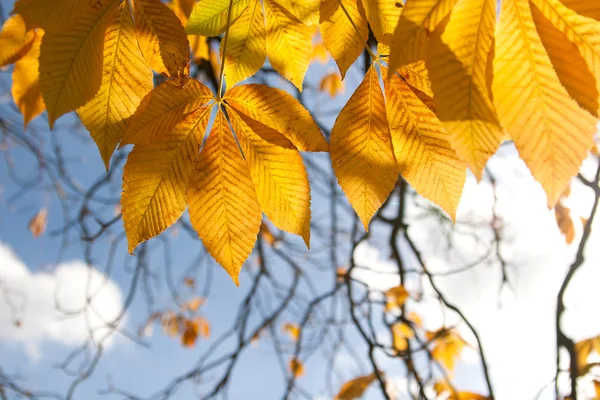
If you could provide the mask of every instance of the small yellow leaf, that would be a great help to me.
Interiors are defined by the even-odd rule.
[[[159,0],[134,0],[134,15],[137,36],[139,41],[139,47],[151,68],[160,73],[169,76],[182,78],[187,76],[189,72],[190,52],[190,46],[185,32],[179,20],[171,10]]]
[[[307,174],[305,170],[302,158],[296,148],[280,133],[230,108],[229,113],[230,120],[248,164],[258,201],[263,211],[277,228],[302,236],[308,248],[310,243],[310,188]],[[285,142],[285,148],[279,144]]]
[[[402,2],[395,0],[362,0],[365,10],[367,19],[377,41],[384,44],[390,44],[391,39],[401,14],[402,10]]]
[[[304,367],[303,363],[299,360],[295,358],[294,358],[290,360],[289,364],[289,368],[291,372],[294,377],[298,378],[304,375]]]
[[[354,400],[359,398],[363,395],[366,390],[376,379],[376,376],[373,372],[372,374],[358,377],[347,382],[342,385],[342,387],[338,393],[334,398],[334,400]]]
[[[76,111],[98,147],[101,156],[107,169],[113,152],[125,133],[129,118],[134,114],[142,99],[153,87],[153,75],[138,47],[136,34],[128,2],[123,2],[107,30],[105,35],[103,76],[100,90],[92,100]]]
[[[193,347],[195,344],[198,336],[199,330],[199,326],[196,320],[184,320],[184,330],[183,334],[181,338],[182,345],[186,347]]]
[[[145,96],[142,100],[134,115],[131,117],[128,129],[121,142],[121,147],[128,144],[150,144],[163,134],[168,132],[183,116],[209,103],[213,98],[211,91],[195,79],[187,79],[182,82],[175,80],[167,80]]]
[[[186,208],[186,192],[210,116],[210,108],[201,108],[187,115],[167,134],[157,137],[155,141],[149,144],[135,146],[129,156],[123,172],[123,190],[121,201],[125,231],[128,241],[128,249],[131,254],[137,245],[159,234],[177,221]]]
[[[231,27],[229,31],[225,64],[225,75],[228,86],[233,86],[239,82],[255,74],[265,62],[267,54],[266,45],[266,34],[264,17],[260,0],[254,0],[244,11]],[[221,51],[224,44],[224,40],[221,43]]]
[[[46,208],[41,208],[38,212],[29,222],[28,227],[34,238],[40,237],[45,234],[47,223],[47,216],[48,212]]]
[[[205,303],[205,299],[201,297],[196,297],[184,304],[184,308],[192,312],[197,312],[200,307]]]
[[[501,144],[503,136],[488,89],[488,79],[486,73],[488,66],[489,54],[493,46],[494,31],[496,18],[496,0],[459,0],[450,15],[448,23],[439,27],[434,32],[430,42],[427,63],[436,105],[438,118],[443,122],[450,137],[450,141],[457,154],[467,165],[480,181],[487,162]]]
[[[403,177],[413,186],[418,193],[438,205],[448,213],[453,221],[456,217],[456,211],[459,203],[466,178],[466,168],[464,162],[460,161],[452,148],[443,126],[436,116],[416,95],[400,76],[394,74],[389,81],[384,79],[388,118],[395,154],[398,164],[398,168]],[[387,74],[384,67],[382,73]]]
[[[271,64],[276,71],[302,91],[302,83],[306,72],[310,63],[312,52],[312,39],[304,24],[288,11],[272,0],[265,0],[264,4],[265,8],[265,17],[267,22],[266,39],[266,48],[268,57]]]
[[[285,91],[263,85],[252,84],[250,85],[236,86],[227,92],[224,98],[227,104],[239,112],[277,131],[290,140],[299,151],[327,151],[329,147],[309,112],[302,106],[300,102]]]
[[[405,302],[410,296],[407,290],[401,285],[394,287],[387,290],[386,293],[387,302],[385,308],[387,312],[395,308],[401,308]]]
[[[294,341],[298,340],[300,336],[300,328],[298,325],[291,323],[288,322],[283,325],[282,330],[288,334]]]
[[[521,157],[526,163],[535,179],[541,183],[547,195],[548,206],[552,208],[571,179],[577,172],[593,143],[592,139],[596,129],[596,119],[578,106],[561,84],[536,31],[529,3],[515,0],[503,0],[496,36],[496,46],[494,63],[493,98],[501,122],[513,139]]]
[[[48,118],[51,129],[58,117],[83,105],[93,98],[98,91],[102,82],[103,46],[105,31],[111,23],[119,4],[117,0],[98,0],[92,10],[82,14],[75,24],[72,29],[61,32],[46,32],[43,38],[40,51],[40,87],[48,112]]]
[[[313,53],[311,61],[313,62],[317,62],[317,61],[321,64],[326,64],[328,60],[328,54],[327,49],[322,41],[321,41],[313,45]]]
[[[226,30],[228,18],[228,11],[230,0],[200,0],[194,7],[190,15],[188,23],[185,29],[188,34],[193,34],[207,36],[217,36],[221,34]],[[232,5],[232,13],[230,18],[231,24],[239,17],[248,5],[251,0],[233,0]]]
[[[344,84],[341,77],[338,73],[329,73],[323,77],[320,83],[319,90],[329,93],[330,97],[335,97],[339,94],[344,93]]]
[[[395,350],[402,352],[407,351],[409,343],[408,340],[414,337],[414,332],[409,324],[403,323],[397,323],[392,326],[393,342],[393,346]]]
[[[466,344],[464,340],[460,337],[456,331],[443,329],[436,332],[428,332],[428,340],[434,339],[434,344],[432,352],[432,357],[436,360],[450,372],[454,371],[455,363],[455,359],[459,358]]]
[[[384,98],[376,69],[372,66],[366,74],[363,80],[340,113],[331,132],[331,161],[338,181],[349,201],[363,223],[366,230],[372,217],[387,198],[393,189],[398,178],[398,169],[392,146],[392,141],[386,115]]]
[[[205,318],[201,317],[196,317],[195,320],[198,325],[199,329],[200,336],[201,336],[206,339],[210,338],[211,329],[210,327],[210,323]]]
[[[12,86],[11,90],[13,99],[23,116],[24,122],[24,128],[26,129],[30,121],[42,113],[45,109],[45,105],[40,91],[39,76],[39,61],[40,47],[43,35],[43,31],[39,28],[34,36],[36,36],[29,52],[16,62],[12,76]]]
[[[248,165],[242,156],[223,113],[219,110],[211,132],[198,158],[188,192],[189,213],[192,224],[202,240],[207,250],[229,274],[235,283],[239,286],[239,275],[242,266],[252,250],[261,225],[261,209],[257,199]]]
[[[342,78],[344,78],[347,71],[364,49],[364,45],[368,38],[369,31],[364,10],[361,2],[357,0],[341,0],[341,2],[348,13],[347,16],[340,4],[340,0],[323,0],[321,3],[320,16],[320,25],[321,31],[325,45],[338,65]],[[353,26],[352,21],[358,30],[358,34]],[[347,17],[350,16],[351,20]]]
[[[35,35],[33,31],[27,31],[26,28],[25,22],[20,15],[13,15],[5,21],[0,32],[0,67],[6,66],[15,62],[28,53],[32,46],[35,38]]]
[[[165,312],[161,317],[161,325],[163,330],[167,335],[171,337],[178,336],[184,328],[184,321],[183,317],[172,312]]]
[[[558,228],[565,237],[566,243],[570,245],[573,241],[575,236],[575,230],[573,221],[570,213],[570,209],[564,205],[559,201],[555,207],[555,216]]]

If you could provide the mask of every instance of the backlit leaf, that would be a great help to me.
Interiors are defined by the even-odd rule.
[[[338,73],[331,73],[324,76],[321,80],[319,87],[320,91],[328,92],[331,97],[335,97],[339,94],[343,93],[344,89],[344,84],[341,77]]]
[[[290,360],[289,364],[289,368],[291,372],[294,377],[298,378],[304,375],[304,367],[303,363],[299,360],[295,358],[294,358]]]
[[[77,1],[69,0],[17,0],[14,5],[13,13],[21,15],[24,19],[27,25],[28,30],[35,28],[42,28],[48,32],[54,32],[66,30],[72,28],[83,14],[90,12],[96,7],[96,1],[92,0],[81,0]]]
[[[436,116],[416,95],[400,76],[394,74],[389,81],[385,80],[386,102],[390,130],[399,170],[402,175],[418,193],[443,208],[454,221],[466,178],[466,168],[465,163],[459,160],[451,146],[448,135],[442,124]],[[384,76],[386,71],[382,68]]]
[[[302,158],[295,147],[280,133],[235,111],[230,108],[229,117],[249,167],[257,196],[258,201],[263,211],[277,228],[299,235],[303,238],[308,248],[310,244],[310,188],[307,174],[305,170]],[[280,144],[288,142],[285,147]]]
[[[226,30],[228,18],[228,11],[230,0],[200,0],[194,7],[190,15],[188,23],[185,29],[188,34],[193,34],[207,36],[218,36]],[[250,0],[232,0],[232,11],[230,19],[232,23],[239,17],[250,2]]]
[[[338,182],[344,191],[350,203],[367,229],[371,218],[387,198],[394,187],[398,177],[398,170],[392,146],[392,141],[387,119],[384,99],[376,69],[371,67],[363,80],[340,113],[331,132],[331,160]]]
[[[45,234],[47,223],[47,218],[48,212],[46,208],[42,208],[29,222],[28,227],[34,238],[40,237]]]
[[[142,99],[153,87],[153,75],[138,47],[135,30],[128,2],[123,2],[105,34],[103,78],[99,92],[92,100],[77,110],[79,116],[95,141],[107,169],[112,154],[117,145],[121,140],[126,130],[128,119],[134,114]]]
[[[282,330],[288,334],[294,341],[298,341],[300,334],[300,328],[298,325],[294,324],[288,322],[283,325]]]
[[[309,112],[293,97],[285,91],[258,84],[253,84],[234,87],[226,93],[224,99],[231,107],[243,114],[277,131],[287,138],[299,151],[327,151],[329,147]]]
[[[43,31],[39,28],[35,34],[36,36],[29,52],[16,62],[14,68],[12,76],[12,96],[15,103],[23,115],[24,123],[25,130],[31,120],[32,120],[44,111],[45,107],[40,90],[39,77],[39,61],[40,47],[43,35]]]
[[[111,23],[119,3],[114,0],[98,0],[90,12],[83,13],[71,29],[61,32],[46,32],[42,41],[40,53],[40,88],[47,108],[49,122],[51,129],[58,117],[83,105],[93,98],[98,91],[102,82],[103,62],[103,46],[105,31]]]
[[[269,60],[274,69],[281,75],[302,91],[302,83],[310,61],[312,53],[312,38],[305,25],[292,14],[273,0],[264,0],[266,24],[266,47]]]
[[[504,134],[499,124],[489,92],[486,72],[490,52],[492,48],[496,16],[496,0],[458,0],[445,27],[436,29],[431,40],[427,60],[438,118],[443,122],[458,156],[465,161],[476,177],[480,180],[487,162],[501,144]]]
[[[320,25],[321,31],[325,45],[336,62],[343,79],[347,71],[364,49],[364,45],[367,41],[369,32],[365,13],[361,2],[357,0],[340,0],[348,14],[347,16],[340,4],[339,0],[323,0],[321,3],[320,16]],[[353,28],[352,21],[358,30]]]
[[[389,44],[399,19],[403,7],[401,2],[397,0],[362,0],[365,10],[367,19],[376,39],[380,43]]]
[[[542,45],[536,30],[528,2],[512,0],[504,0],[497,30],[493,88],[495,105],[501,122],[513,139],[521,157],[530,169],[535,179],[541,183],[547,195],[548,206],[553,207],[570,180],[577,172],[593,143],[592,139],[596,129],[596,121],[590,114],[581,109],[562,86]]]
[[[166,134],[159,136],[151,144],[137,145],[129,155],[123,174],[123,191],[121,201],[124,225],[128,241],[128,249],[130,253],[142,242],[161,233],[179,219],[186,207],[186,193],[194,165],[210,116],[210,108],[201,108],[187,115]]]
[[[131,118],[128,129],[123,138],[121,146],[128,144],[146,144],[151,143],[162,134],[167,132],[186,114],[205,105],[214,98],[210,90],[195,79],[187,79],[181,82],[177,80],[168,80],[158,86],[144,97],[135,113]]]
[[[32,46],[35,38],[34,32],[26,30],[25,22],[20,15],[13,15],[5,21],[0,32],[0,67],[11,64],[15,62],[28,53]]]
[[[262,3],[258,0],[254,0],[244,11],[231,27],[229,31],[228,37],[225,67],[225,77],[229,86],[233,86],[239,82],[255,74],[266,60],[266,35],[264,17],[262,9]]]
[[[361,397],[369,386],[376,380],[376,376],[373,372],[372,374],[355,378],[343,384],[342,388],[334,398],[334,400],[354,400]]]
[[[306,25],[309,26],[317,25],[319,22],[319,18],[320,0],[277,0],[277,2],[291,13]]]
[[[593,0],[560,0],[564,5],[578,13],[586,17],[595,19],[600,21],[600,9],[597,3]]]
[[[219,110],[214,125],[197,161],[188,192],[188,200],[190,217],[193,227],[197,231],[207,250],[229,274],[235,283],[239,286],[239,275],[242,265],[252,251],[261,223],[261,212],[247,162],[244,160],[223,113]]]
[[[558,228],[565,237],[566,244],[570,244],[574,241],[575,233],[574,223],[570,213],[570,209],[564,205],[559,201],[555,207],[555,216]]]
[[[173,77],[185,77],[189,74],[190,46],[185,31],[179,20],[171,10],[159,0],[134,0],[134,16],[140,49],[151,68],[160,73]]]

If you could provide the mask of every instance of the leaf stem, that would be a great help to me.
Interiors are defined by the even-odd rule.
[[[360,32],[351,17],[349,13],[342,2],[342,0],[337,0],[341,8],[345,14],[352,26],[355,31],[362,42],[365,48],[371,57],[373,61],[377,60],[377,56],[375,55],[370,47],[366,41],[362,39]]]
[[[223,40],[223,45],[221,57],[221,63],[219,75],[218,90],[216,102],[220,103],[222,98],[223,83],[224,79],[224,74],[225,58],[230,27],[233,4],[233,0],[229,0],[228,12],[227,17],[227,22],[225,34]]]

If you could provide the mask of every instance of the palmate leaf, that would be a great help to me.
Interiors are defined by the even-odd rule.
[[[593,143],[592,138],[596,130],[596,119],[580,107],[561,84],[545,51],[536,30],[529,3],[515,0],[503,0],[496,40],[493,89],[494,102],[501,122],[513,139],[521,157],[530,169],[535,179],[541,183],[547,195],[548,206],[553,207],[566,187],[571,177],[575,175]]]
[[[435,30],[428,48],[427,63],[438,117],[444,124],[451,137],[451,143],[461,159],[465,160],[477,178],[481,179],[486,162],[496,151],[502,141],[504,134],[500,127],[488,89],[489,83],[487,72],[490,51],[492,50],[496,15],[496,0],[458,0],[446,24]]]
[[[137,144],[129,156],[123,172],[123,190],[121,202],[125,231],[127,235],[129,252],[132,252],[138,244],[161,233],[179,219],[186,207],[186,193],[194,165],[210,118],[210,107],[201,107],[186,115],[169,131],[157,137],[154,142],[143,145]]]
[[[240,152],[223,113],[219,110],[207,141],[196,164],[188,192],[189,213],[192,225],[199,235],[208,251],[225,269],[237,285],[239,285],[239,275],[242,265],[252,251],[261,223],[261,210],[247,162]]]
[[[376,69],[372,65],[363,80],[340,113],[331,132],[331,160],[336,176],[350,203],[367,229],[371,218],[387,198],[393,189],[398,178],[398,172],[386,115],[385,102]]]
[[[40,48],[43,35],[43,31],[39,29],[35,32],[35,37],[31,47],[27,53],[15,63],[15,65],[12,76],[12,86],[11,91],[13,99],[23,116],[24,122],[24,128],[26,129],[30,121],[42,113],[45,109],[45,105],[42,98],[39,81],[39,60]]]
[[[367,19],[377,41],[384,44],[390,44],[391,38],[399,19],[402,9],[402,3],[395,0],[361,0],[365,9]]]
[[[100,0],[95,3],[94,7],[81,15],[69,30],[54,32],[47,32],[43,37],[40,54],[40,87],[47,108],[49,124],[51,128],[58,117],[83,105],[93,98],[98,91],[102,82],[102,68],[104,33],[112,21],[119,4],[117,0]]]
[[[123,2],[106,32],[104,46],[104,60],[102,84],[98,93],[92,100],[77,110],[78,115],[94,140],[107,169],[112,154],[117,145],[121,140],[127,128],[128,119],[134,114],[142,99],[153,87],[153,75],[139,48],[130,8],[128,2]]]

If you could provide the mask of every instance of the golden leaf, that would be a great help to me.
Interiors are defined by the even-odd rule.
[[[139,41],[139,47],[146,60],[152,69],[167,76],[183,78],[189,74],[190,46],[184,29],[179,20],[171,10],[159,0],[134,0],[134,15],[137,36]]]
[[[123,2],[105,34],[103,75],[100,90],[92,100],[76,111],[98,147],[101,156],[107,169],[113,152],[126,131],[128,119],[134,114],[142,99],[153,87],[153,75],[138,47],[136,34],[128,2]]]
[[[434,345],[431,353],[432,357],[436,360],[450,372],[454,371],[455,363],[455,359],[459,358],[466,344],[456,331],[452,330],[443,329],[433,333],[428,332],[428,340],[434,339]]]
[[[205,304],[205,299],[202,297],[196,297],[184,304],[184,308],[192,312],[197,312],[200,307]]]
[[[286,9],[292,14],[299,20],[303,23],[308,26],[313,26],[318,24],[319,20],[320,0],[277,0],[278,3]]]
[[[406,82],[410,86],[422,92],[428,96],[433,97],[433,93],[429,77],[429,73],[426,67],[426,63],[423,61],[418,61],[413,63],[406,65],[400,67],[397,72]]]
[[[241,154],[223,113],[219,111],[209,136],[198,158],[188,192],[189,213],[192,224],[202,240],[207,250],[229,274],[237,285],[239,285],[239,275],[242,265],[251,252],[261,224],[261,209],[257,199],[248,165]]]
[[[488,160],[500,146],[504,133],[500,127],[488,89],[488,78],[486,73],[488,66],[489,54],[493,45],[496,16],[496,0],[458,0],[446,25],[442,25],[436,29],[430,42],[427,62],[438,118],[443,122],[450,137],[450,141],[458,156],[467,164],[479,181],[482,177],[484,168]]]
[[[327,151],[329,147],[309,112],[293,97],[283,90],[269,87],[264,85],[253,84],[234,87],[226,93],[224,99],[226,103],[239,112],[277,131],[287,138],[299,151]]]
[[[244,10],[244,11],[231,27],[228,34],[228,38],[224,72],[228,86],[233,86],[239,82],[255,74],[265,62],[267,54],[266,35],[265,25],[261,2],[258,0],[253,0],[252,4]],[[224,44],[224,40],[221,43],[221,52]]]
[[[393,189],[398,178],[398,169],[392,146],[392,141],[386,115],[385,103],[376,69],[372,66],[366,74],[363,80],[340,113],[333,127],[330,140],[332,165],[339,183],[346,195],[350,203],[363,223],[366,230],[372,217],[387,198]]]
[[[312,52],[312,38],[305,25],[292,14],[273,0],[264,0],[266,24],[266,49],[269,60],[273,68],[281,75],[302,91],[302,83],[306,72],[310,63]]]
[[[230,0],[200,0],[194,7],[189,17],[189,21],[185,29],[188,34],[193,34],[207,36],[217,36],[226,31],[228,18],[228,12]],[[232,24],[239,17],[248,5],[251,0],[232,0],[232,11],[230,19]]]
[[[67,30],[72,28],[83,14],[92,11],[97,5],[96,1],[92,0],[82,0],[78,1],[68,0],[17,0],[14,5],[13,13],[21,15],[25,20],[28,30],[35,28],[42,28],[48,32],[54,32]]]
[[[335,97],[339,94],[344,93],[344,84],[341,77],[338,73],[329,73],[322,78],[320,83],[319,90],[329,93],[330,97]]]
[[[302,158],[296,148],[283,135],[272,129],[240,113],[229,107],[229,117],[249,167],[251,176],[259,203],[263,211],[277,228],[299,235],[303,238],[307,248],[310,244],[310,188],[307,174],[305,170]]]
[[[46,32],[43,38],[40,51],[40,86],[42,94],[48,113],[48,118],[51,129],[58,117],[83,105],[93,98],[98,91],[102,82],[103,46],[105,31],[111,23],[119,4],[117,0],[98,0],[92,10],[82,14],[75,24],[72,29],[59,32]]]
[[[40,237],[45,234],[47,223],[47,216],[48,212],[46,208],[41,208],[38,212],[29,222],[28,227],[34,238]]]
[[[528,2],[512,0],[504,0],[496,36],[496,55],[494,61],[493,97],[500,120],[514,141],[520,155],[531,171],[535,179],[541,183],[547,195],[548,206],[552,208],[571,179],[577,172],[593,143],[592,139],[596,129],[596,120],[573,100],[560,82],[538,36]]]
[[[600,20],[600,8],[595,0],[560,0],[564,5],[573,10],[577,13],[589,18]]]
[[[334,400],[353,400],[361,397],[369,386],[377,379],[375,373],[371,373],[373,374],[358,377],[347,382],[342,385],[342,387],[338,393],[334,398]]]
[[[187,79],[182,82],[175,80],[167,80],[157,87],[143,98],[135,113],[130,120],[129,126],[121,142],[121,147],[128,144],[150,144],[163,134],[168,132],[183,116],[209,103],[213,98],[211,91],[195,79]]]
[[[393,342],[393,346],[395,350],[402,352],[408,350],[409,340],[414,337],[414,332],[409,324],[403,323],[397,323],[392,326]]]
[[[149,144],[137,145],[129,155],[123,171],[123,191],[121,201],[125,231],[128,241],[128,249],[131,254],[137,245],[159,234],[179,219],[186,207],[186,192],[210,116],[210,108],[201,108],[187,115],[167,134],[157,137],[155,141]]]
[[[195,344],[198,336],[199,330],[199,326],[196,320],[184,320],[184,331],[181,337],[181,341],[183,346],[188,347],[193,347]]]
[[[323,0],[321,3],[320,16],[320,25],[321,31],[325,45],[338,65],[342,78],[344,78],[347,71],[364,49],[364,45],[367,41],[369,32],[364,9],[361,2],[357,0],[341,0],[341,2],[348,13],[347,16],[340,4],[340,0]],[[353,27],[352,21],[358,30]]]
[[[570,245],[573,241],[575,236],[575,230],[573,221],[570,213],[570,209],[564,205],[559,201],[555,207],[555,216],[558,228],[565,237],[566,243]]]
[[[464,163],[459,160],[451,146],[448,136],[442,124],[435,115],[416,95],[400,76],[394,74],[389,81],[384,79],[386,95],[386,104],[389,124],[394,150],[400,173],[415,189],[421,195],[438,205],[448,213],[453,221],[456,217],[456,211],[459,203],[466,178],[466,168]],[[385,67],[381,72],[386,75]]]
[[[2,67],[14,63],[30,51],[34,41],[35,35],[33,31],[27,31],[25,22],[20,15],[13,15],[5,21],[0,32],[0,67]]]
[[[387,312],[395,308],[401,308],[405,302],[410,296],[408,292],[403,285],[401,285],[388,289],[385,294],[386,294],[387,301],[385,309]]]
[[[300,327],[296,324],[291,323],[287,322],[289,323],[284,323],[283,327],[282,325],[282,330],[288,334],[294,341],[298,340],[300,336]]]
[[[161,315],[161,325],[163,330],[168,336],[173,337],[178,335],[184,328],[184,321],[183,317],[172,312],[167,312]]]
[[[303,376],[304,374],[304,367],[303,363],[299,360],[295,358],[294,358],[290,360],[289,364],[289,368],[293,376],[297,378]]]
[[[35,34],[34,41],[28,53],[18,60],[15,64],[12,76],[12,86],[11,90],[13,99],[23,116],[24,122],[24,129],[26,129],[30,121],[31,121],[45,110],[45,105],[40,91],[39,74],[39,61],[40,47],[43,35],[43,31],[39,28]]]

